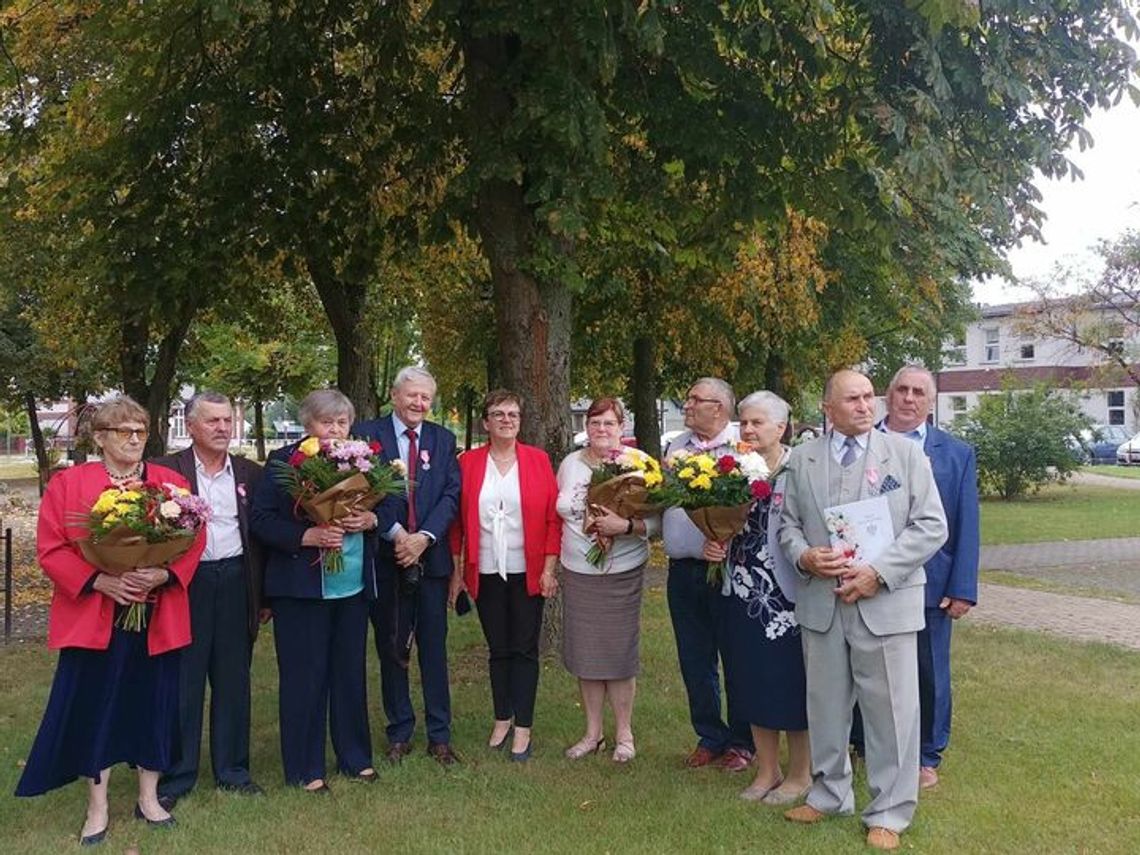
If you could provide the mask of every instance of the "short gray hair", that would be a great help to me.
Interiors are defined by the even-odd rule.
[[[920,373],[925,379],[926,392],[928,397],[933,400],[937,393],[936,386],[932,372],[924,366],[916,363],[902,366],[893,376],[888,387],[888,395],[893,391],[903,375],[907,373]]]
[[[431,384],[434,396],[437,386],[436,380],[430,372],[421,367],[413,365],[403,367],[399,370],[394,379],[392,385],[392,390],[397,389],[405,383],[410,381],[419,380],[425,381]]]
[[[737,407],[738,416],[745,410],[751,408],[759,408],[775,423],[782,423],[787,424],[790,413],[790,407],[788,403],[774,393],[766,390],[758,390],[748,395],[740,401]]]
[[[722,379],[713,377],[703,377],[698,379],[691,384],[690,389],[699,385],[707,385],[713,388],[725,407],[727,413],[733,413],[735,406],[735,394],[731,386]]]
[[[339,390],[330,388],[314,390],[305,397],[299,406],[298,419],[307,430],[310,426],[323,417],[347,415],[350,422],[355,420],[355,409],[352,401]]]
[[[193,420],[195,412],[197,411],[199,405],[203,403],[218,404],[232,407],[230,399],[222,393],[208,390],[204,390],[194,394],[184,406],[184,418],[188,421]]]

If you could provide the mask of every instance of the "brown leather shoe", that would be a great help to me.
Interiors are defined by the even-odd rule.
[[[684,760],[684,765],[689,768],[700,768],[709,765],[718,759],[721,755],[703,746],[699,746]]]
[[[728,772],[739,772],[747,770],[751,766],[753,759],[753,754],[745,749],[733,747],[728,749],[721,757],[717,763],[719,767]]]
[[[881,827],[870,827],[867,834],[866,842],[868,846],[876,849],[890,851],[897,850],[900,845],[900,838],[898,833],[892,830]]]
[[[429,743],[427,753],[435,759],[440,765],[447,766],[458,764],[460,762],[458,757],[452,749],[450,745],[446,743]]]
[[[386,754],[387,759],[391,764],[396,765],[400,764],[403,758],[411,753],[412,749],[410,743],[406,742],[395,742],[389,744]]]
[[[937,786],[939,782],[939,776],[936,768],[932,767],[920,766],[919,783],[920,789],[929,789]]]
[[[802,824],[813,824],[819,822],[828,816],[809,804],[805,803],[789,810],[784,813],[785,819],[794,822]]]

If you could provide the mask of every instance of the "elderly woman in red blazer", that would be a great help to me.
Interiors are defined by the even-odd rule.
[[[177,758],[179,653],[191,640],[187,589],[205,545],[204,527],[191,549],[169,567],[140,568],[118,576],[105,573],[84,558],[74,542],[83,535],[82,521],[103,490],[133,483],[189,485],[174,470],[142,462],[150,415],[132,399],[122,395],[100,405],[93,414],[93,436],[104,460],[76,466],[52,477],[41,503],[37,533],[38,561],[54,587],[49,615],[48,646],[61,651],[46,711],[16,791],[17,796],[36,796],[85,776],[88,780],[88,807],[79,842],[86,847],[103,841],[108,825],[108,780],[111,766],[124,761],[137,767],[139,790],[134,815],[152,825],[171,826],[175,820],[158,802],[156,788],[160,774]],[[115,627],[117,614],[131,603],[149,602],[146,628],[140,631]]]
[[[489,665],[495,721],[489,740],[491,749],[504,749],[513,730],[511,760],[524,763],[531,756],[531,730],[539,672],[538,649],[545,596],[552,596],[557,588],[554,569],[560,551],[561,521],[556,510],[557,486],[549,457],[544,450],[517,442],[521,418],[521,402],[517,394],[499,389],[486,395],[482,415],[490,443],[460,455],[461,486],[459,514],[451,530],[451,544],[456,563],[450,593],[452,603],[464,588],[475,601],[489,649]]]

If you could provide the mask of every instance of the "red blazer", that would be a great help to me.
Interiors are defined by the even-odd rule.
[[[562,524],[556,510],[558,488],[549,457],[542,449],[517,442],[516,447],[521,499],[527,591],[532,597],[540,594],[539,582],[546,556],[560,554]],[[458,459],[461,476],[461,487],[459,512],[450,530],[451,551],[462,563],[466,587],[471,597],[477,599],[479,584],[479,538],[480,532],[478,504],[489,454],[489,444],[461,454]]]
[[[38,562],[54,586],[49,614],[48,645],[51,649],[69,648],[108,649],[116,605],[112,599],[96,591],[85,592],[84,588],[98,569],[83,558],[73,541],[85,535],[82,521],[103,490],[113,486],[101,463],[88,463],[59,472],[49,482],[40,507],[37,531]],[[205,546],[206,535],[203,527],[190,550],[170,566],[172,582],[156,590],[157,598],[146,630],[149,655],[156,655],[188,645],[191,641],[188,588]],[[172,483],[188,489],[188,482],[175,471],[148,462],[144,480],[150,484]]]

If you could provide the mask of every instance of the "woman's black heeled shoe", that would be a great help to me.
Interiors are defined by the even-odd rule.
[[[521,763],[526,762],[531,758],[532,752],[533,741],[528,741],[526,748],[520,752],[510,751],[510,761]]]
[[[492,751],[503,751],[506,747],[513,737],[513,727],[510,727],[502,739],[497,743],[493,744],[489,744],[488,749]]]
[[[178,824],[174,816],[169,816],[163,819],[157,820],[153,820],[147,817],[142,810],[140,805],[136,803],[134,813],[135,819],[144,820],[151,827],[173,828]]]
[[[80,835],[79,840],[80,847],[89,847],[98,845],[104,842],[106,835],[109,826],[105,826],[101,830],[88,835]]]

